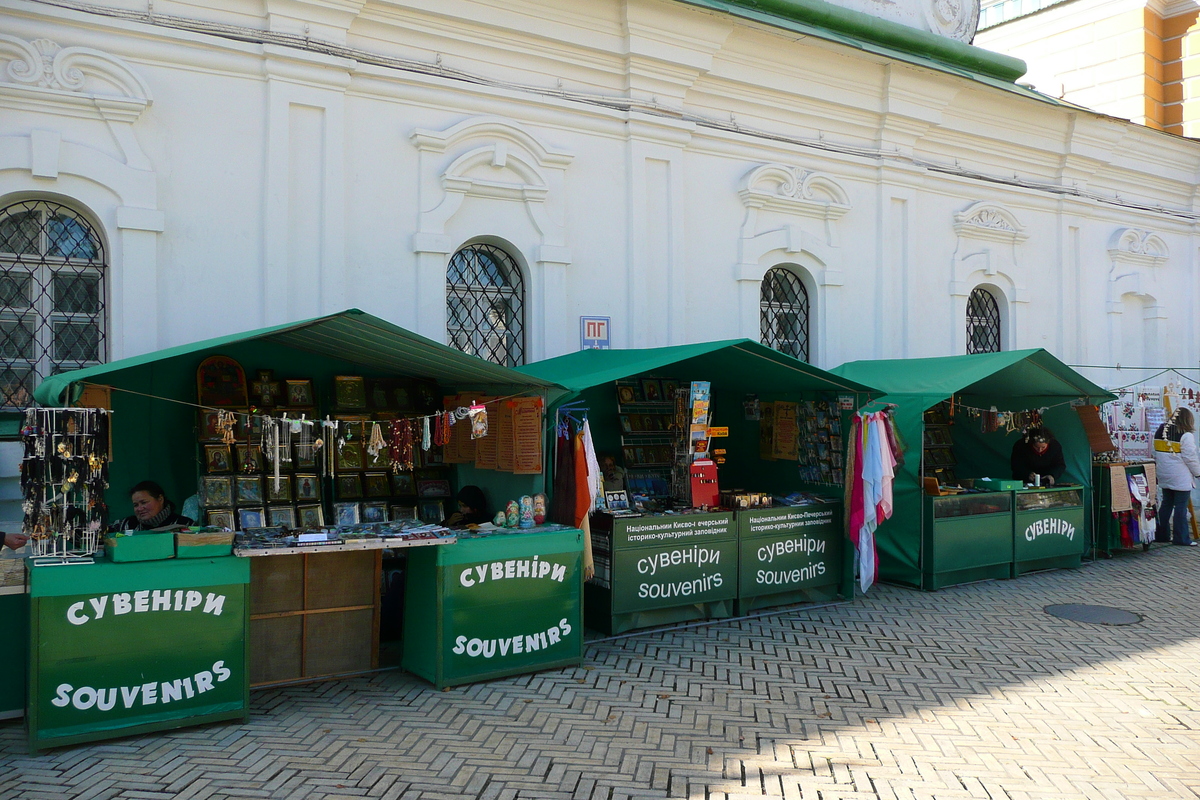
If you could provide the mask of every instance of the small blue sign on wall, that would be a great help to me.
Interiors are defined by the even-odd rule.
[[[611,349],[610,339],[611,317],[601,317],[581,316],[580,321],[581,350],[586,349]]]

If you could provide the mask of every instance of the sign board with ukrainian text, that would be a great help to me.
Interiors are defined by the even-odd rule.
[[[1016,492],[1016,511],[1014,515],[1014,576],[1033,570],[1079,566],[1088,541],[1082,488],[1020,490]]]
[[[740,562],[738,595],[740,612],[773,605],[831,600],[844,589],[845,567],[840,503],[823,503],[809,506],[747,509],[738,512]]]
[[[737,524],[733,514],[729,512],[665,515],[618,518],[613,519],[613,541],[614,551],[632,547],[660,546],[675,544],[691,544],[737,537]]]
[[[676,607],[687,607],[734,600],[737,590],[737,557],[736,520],[733,513],[717,513],[619,518],[613,520],[612,612],[621,614]]]
[[[26,719],[30,750],[246,717],[248,712],[247,648],[249,561],[230,556],[217,558],[60,566],[30,566],[29,579],[31,608]]]
[[[583,647],[582,592],[582,532],[574,528],[549,525],[515,532],[504,531],[489,535],[461,535],[453,547],[424,548],[410,555],[406,589],[403,667],[440,688],[581,663]]]

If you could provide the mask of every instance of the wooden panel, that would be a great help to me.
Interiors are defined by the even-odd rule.
[[[251,558],[251,588],[250,611],[251,615],[274,612],[298,610],[303,609],[304,591],[303,555],[287,555]]]
[[[376,602],[376,563],[379,551],[352,551],[336,553],[309,554],[306,559],[306,595],[305,608],[312,609],[372,605]]]
[[[252,685],[271,682],[291,680],[301,677],[301,654],[303,617],[295,616],[250,621],[250,681]],[[267,561],[292,559],[272,559],[259,559]]]
[[[1099,408],[1091,405],[1082,405],[1075,408],[1082,424],[1092,452],[1097,453],[1109,452],[1117,449],[1112,440],[1104,423],[1099,416]]]
[[[374,656],[377,633],[376,617],[372,608],[356,611],[316,614],[306,616],[307,638],[304,660],[304,676],[309,677],[374,669]]]

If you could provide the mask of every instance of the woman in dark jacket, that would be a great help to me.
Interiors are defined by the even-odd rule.
[[[1054,438],[1050,430],[1041,426],[1028,428],[1021,440],[1014,445],[1011,455],[1011,470],[1013,479],[1033,484],[1036,476],[1041,476],[1040,485],[1051,486],[1060,481],[1066,468],[1062,447]]]
[[[191,526],[195,521],[176,513],[173,506],[166,497],[163,488],[153,481],[143,481],[134,486],[130,492],[131,499],[134,509],[134,515],[125,518],[109,528],[114,531],[147,531],[179,526]]]

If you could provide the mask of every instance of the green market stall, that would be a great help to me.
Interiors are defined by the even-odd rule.
[[[841,378],[750,340],[740,339],[658,348],[623,350],[584,350],[519,368],[521,372],[561,385],[568,390],[550,409],[585,408],[598,453],[614,454],[624,465],[631,490],[661,501],[671,490],[671,464],[666,463],[667,448],[679,447],[675,386],[687,388],[692,381],[709,383],[708,451],[715,461],[722,501],[711,508],[657,509],[635,514],[611,510],[592,513],[590,521],[596,574],[585,586],[585,618],[590,628],[610,633],[682,621],[725,617],[759,608],[853,596],[851,553],[845,543],[841,510],[841,482],[830,472],[825,481],[802,480],[799,468],[809,433],[801,424],[791,428],[777,454],[760,416],[749,408],[797,406],[805,402],[820,403],[836,434],[822,443],[831,462],[840,465],[840,422],[874,393],[862,382]],[[746,497],[784,497],[800,491],[825,501],[796,506],[740,507]],[[642,452],[660,454],[645,460]]]
[[[115,737],[248,717],[247,647],[249,563],[227,555],[221,558],[115,563],[103,561],[65,566],[29,565],[30,632],[29,687],[26,726],[31,751]]]
[[[442,688],[544,669],[578,665],[583,658],[583,635],[580,629],[583,535],[578,529],[548,524],[525,529],[460,534],[454,547],[423,548],[412,553],[410,586],[414,597],[437,598],[432,607],[413,604],[406,607],[404,669]]]
[[[313,417],[324,417],[334,408],[335,380],[348,374],[368,381],[411,380],[431,384],[439,406],[444,395],[492,397],[534,396],[540,408],[562,390],[551,382],[496,365],[412,333],[354,308],[336,314],[194,343],[47,378],[35,392],[39,404],[61,407],[76,402],[85,389],[106,393],[113,412],[109,504],[116,518],[129,502],[124,489],[146,478],[158,481],[170,497],[180,500],[197,494],[198,470],[204,470],[196,407],[198,366],[213,354],[235,359],[249,375],[252,369],[269,369],[282,376],[305,376],[313,394]],[[413,557],[406,566],[405,609],[418,615],[439,613],[440,595],[426,591],[438,567],[435,552],[456,546],[449,540],[319,546],[234,550],[248,573],[248,658],[246,670],[235,677],[252,687],[359,673],[380,667],[379,645],[384,546],[392,553],[426,551],[429,558]],[[509,499],[545,491],[539,450],[535,473],[521,474],[477,467],[475,463],[449,463],[442,468],[453,490],[468,484],[481,485],[495,506]],[[581,633],[579,568],[571,568],[572,580],[555,581],[545,592],[556,597],[573,632],[568,643],[491,670],[529,671],[563,663],[563,649],[580,658]],[[404,658],[420,659],[422,648],[443,648],[448,659],[457,627],[447,625],[448,640],[428,636],[416,627],[402,632]],[[515,534],[495,538],[489,557],[495,561],[512,560],[539,539]],[[44,701],[45,680],[35,672],[30,677],[30,708]],[[480,616],[472,624],[485,627],[492,618],[485,604],[468,612]],[[144,562],[146,571],[170,570],[171,561]],[[327,486],[319,498],[330,521],[331,490]],[[461,603],[453,615],[456,625],[464,616]],[[535,440],[540,448],[540,427],[535,425]]]
[[[909,449],[903,465],[897,468],[893,489],[895,514],[875,531],[880,579],[929,590],[987,578],[1005,578],[1038,569],[1078,566],[1089,545],[1090,517],[1087,508],[1091,487],[1091,448],[1075,405],[1106,402],[1114,397],[1041,349],[959,356],[850,362],[834,369],[833,373],[878,387],[887,394],[876,402],[894,405],[897,426]],[[941,473],[949,484],[966,477],[1009,479],[1009,457],[1018,433],[1001,429],[985,433],[980,413],[1019,412],[1044,409],[1042,419],[1062,445],[1067,466],[1063,479],[1074,485],[1034,489],[999,486],[994,490],[942,496],[926,493],[926,482]],[[946,404],[952,399],[957,415],[949,417]]]

